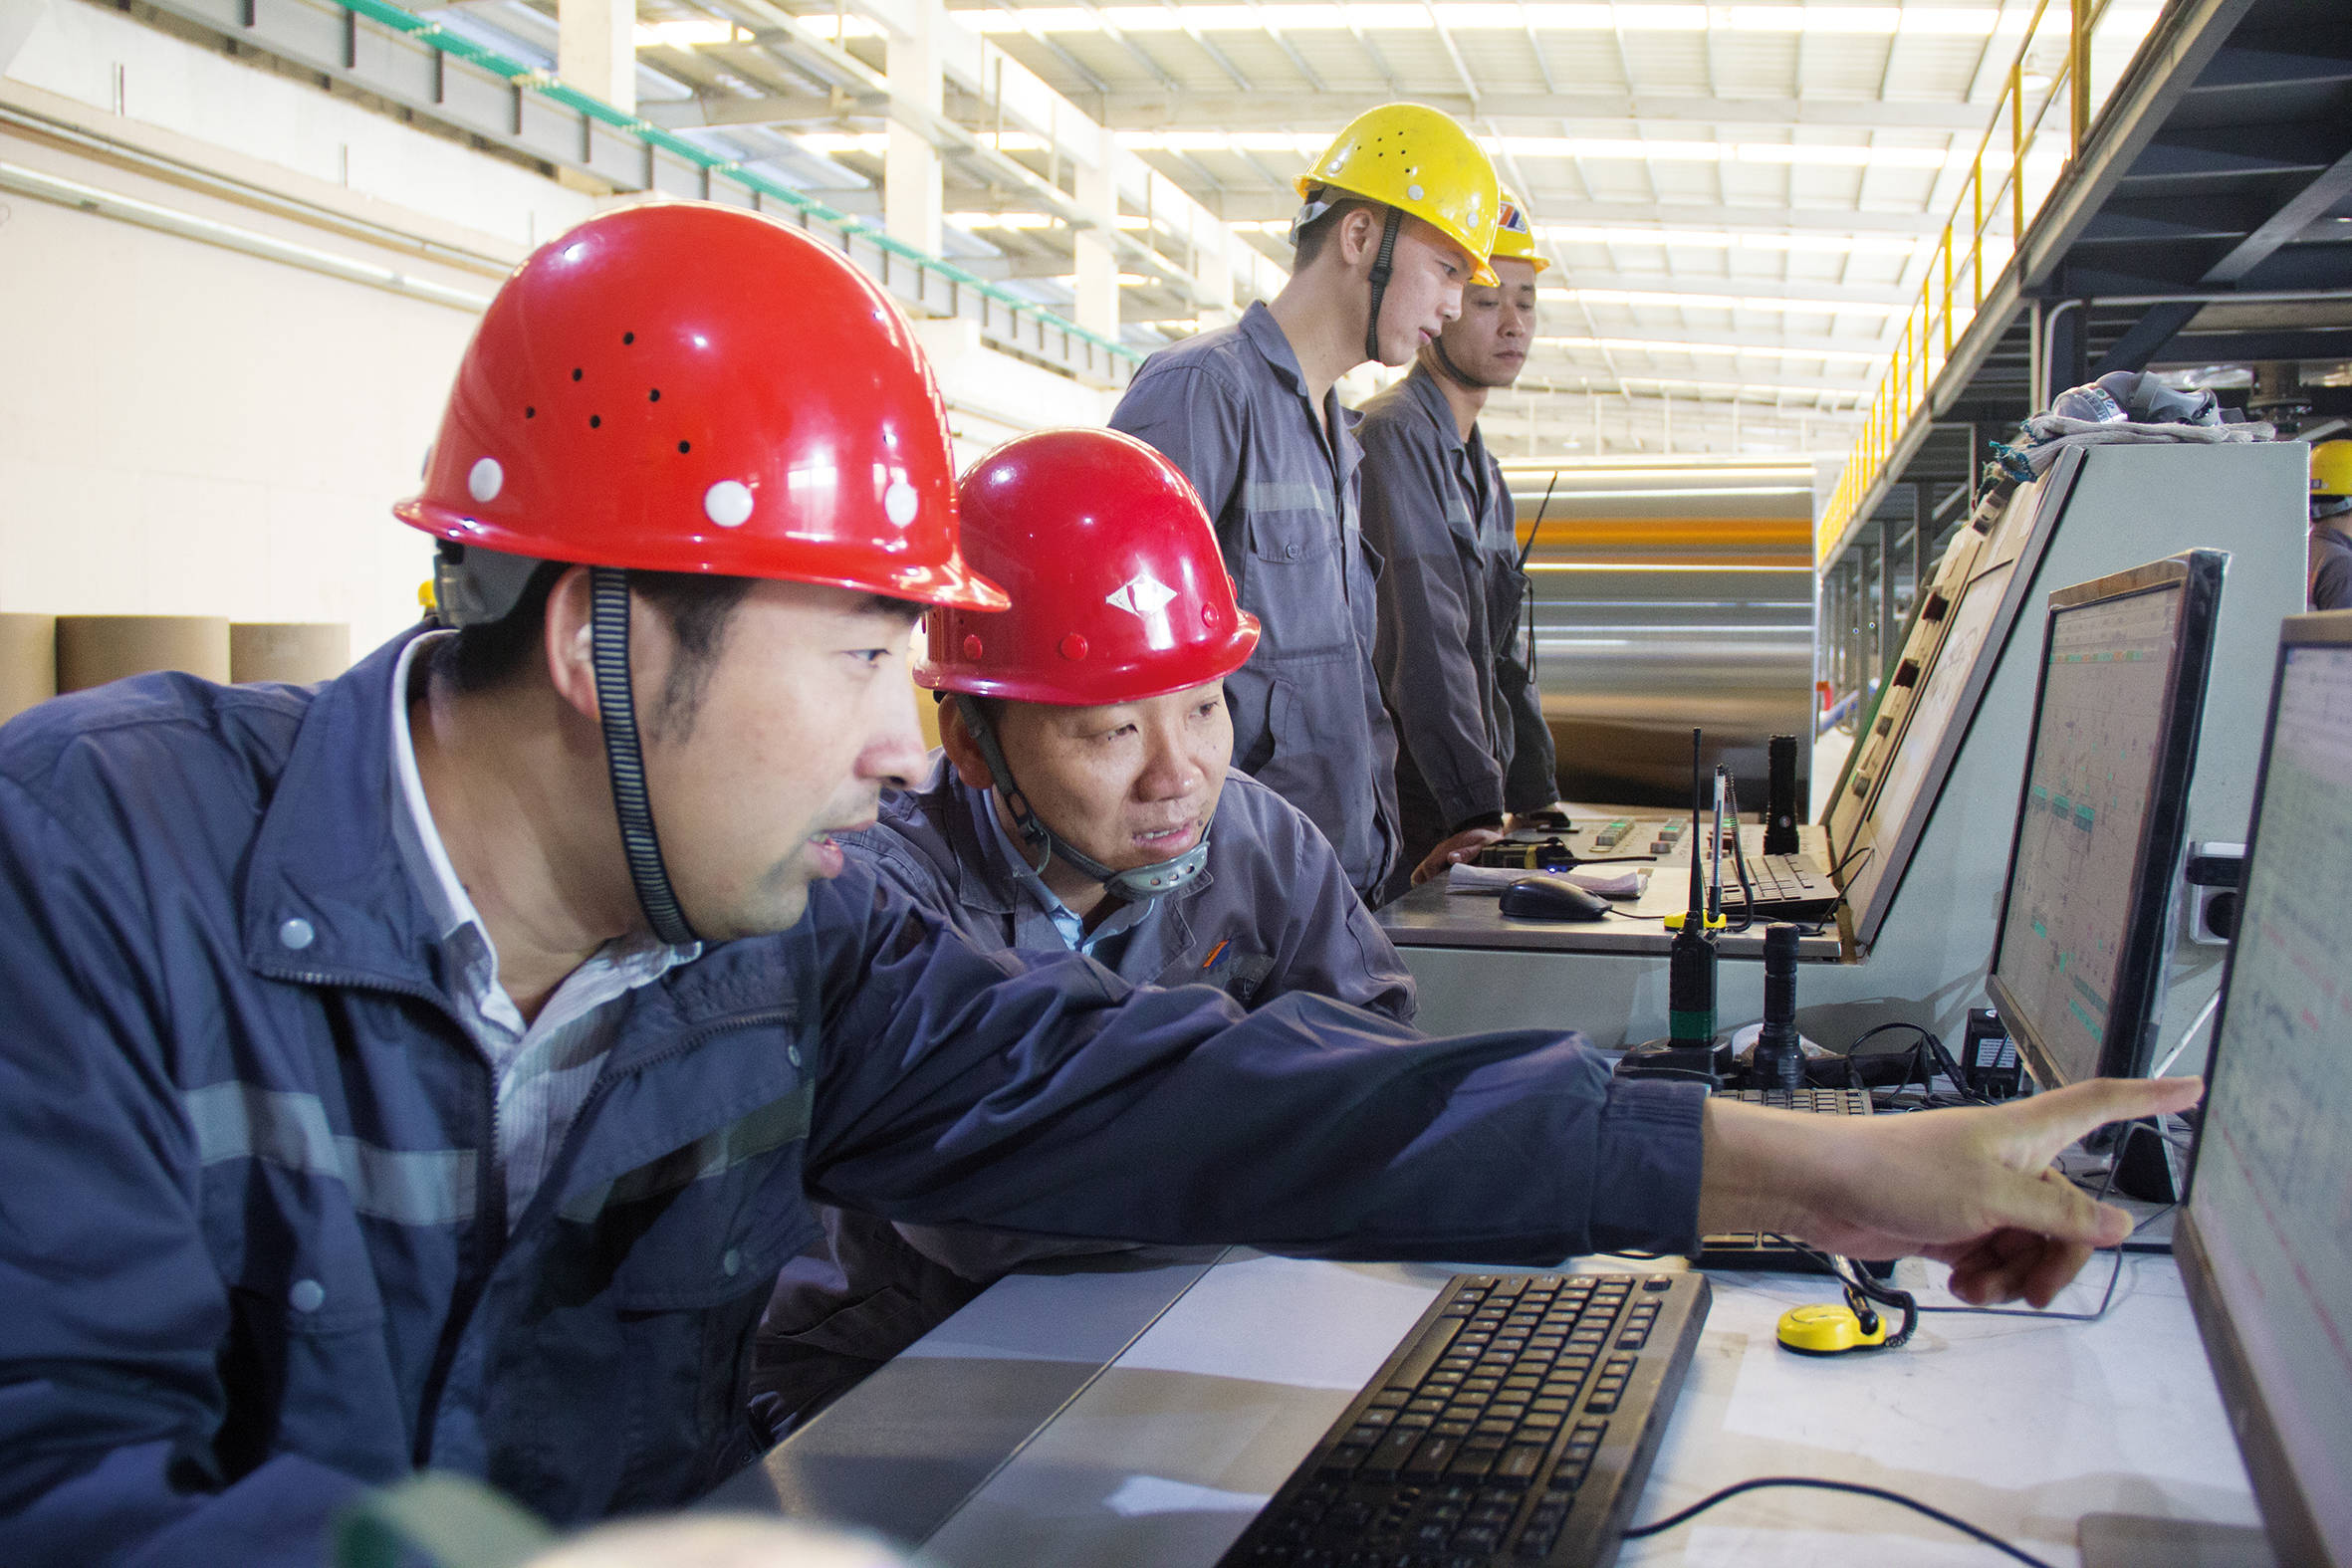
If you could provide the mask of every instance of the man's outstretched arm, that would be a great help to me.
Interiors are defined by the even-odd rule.
[[[2185,1110],[2203,1093],[2198,1078],[2095,1080],[2005,1105],[1851,1119],[1812,1117],[1711,1097],[1705,1107],[1700,1232],[1773,1231],[1850,1257],[1926,1256],[1952,1265],[1952,1291],[1974,1304],[2018,1298],[2044,1307],[2084,1264],[2093,1248],[2117,1244],[2130,1232],[2132,1218],[2120,1208],[2097,1203],[2048,1166],[2060,1151],[2101,1124]]]

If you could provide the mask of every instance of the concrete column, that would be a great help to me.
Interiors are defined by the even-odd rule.
[[[1228,227],[1221,224],[1201,241],[1201,269],[1209,291],[1200,304],[1200,313],[1206,325],[1223,325],[1235,320],[1237,295],[1234,273],[1234,247],[1244,244]]]
[[[630,113],[635,112],[634,0],[559,0],[559,35],[558,74],[566,84]]]
[[[934,41],[941,6],[928,3],[915,9],[911,34],[890,33],[886,45],[885,72],[893,106],[884,160],[884,223],[888,234],[933,256],[942,250],[943,188],[940,158],[924,125],[943,109],[943,77]]]
[[[1111,157],[1105,156],[1097,166],[1076,165],[1073,195],[1095,227],[1077,232],[1074,241],[1076,279],[1074,317],[1080,327],[1116,341],[1120,319],[1117,254],[1115,248],[1117,195]]]

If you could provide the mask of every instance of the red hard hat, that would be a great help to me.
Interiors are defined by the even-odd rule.
[[[394,507],[399,519],[440,538],[511,555],[602,565],[800,580],[976,609],[1003,608],[1006,599],[959,556],[951,448],[936,383],[904,320],[882,291],[838,254],[806,235],[748,211],[698,202],[617,209],[592,218],[533,254],[498,292],[467,349],[426,471],[423,495]]]
[[[950,608],[928,615],[927,655],[914,674],[919,684],[936,689],[1063,706],[1089,706],[1141,700],[1218,681],[1244,664],[1259,641],[1259,621],[1239,609],[1209,519],[1185,475],[1154,448],[1106,429],[1061,429],[1017,436],[976,463],[959,482],[964,545],[973,568],[1006,585],[1016,606],[1006,615],[977,615]]]

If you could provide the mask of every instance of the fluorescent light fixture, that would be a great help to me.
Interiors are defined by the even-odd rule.
[[[1877,365],[1889,357],[1891,349],[1862,350],[1794,345],[1756,346],[1634,338],[1556,336],[1542,336],[1533,340],[1541,346],[1657,353],[1682,353],[1696,356],[1727,357],[1758,356],[1784,359],[1834,359]]]
[[[1803,481],[1809,484],[1813,473],[1809,465],[1792,465],[1704,468],[1695,467],[1642,470],[1629,467],[1597,468],[1590,466],[1604,460],[1584,459],[1571,463],[1529,459],[1503,462],[1507,475],[1556,475],[1571,484],[1581,479],[1622,483],[1631,478],[1658,478],[1691,481],[1720,479]],[[1515,494],[1539,495],[1531,484]],[[1570,491],[1563,494],[1580,495],[1585,492]]]
[[[1562,501],[1787,496],[1812,494],[1813,485],[1806,483],[1802,485],[1636,489],[1610,490],[1581,490],[1563,489],[1555,492],[1555,498]]]
[[[1714,564],[1683,562],[1617,561],[1552,561],[1530,560],[1525,568],[1529,571],[1576,572],[1778,573],[1802,573],[1810,576],[1813,568],[1809,565],[1732,564]]]
[[[1666,377],[1621,373],[1618,378],[1629,388],[1637,385],[1728,392],[1736,399],[1749,395],[1786,396],[1860,402],[1862,389],[1787,386],[1745,381],[1728,381]]]
[[[1555,242],[1613,245],[1679,246],[1695,248],[1744,249],[1804,253],[1912,255],[1937,243],[1932,238],[1857,234],[1800,234],[1732,230],[1707,230],[1536,224],[1538,237]]]
[[[1949,166],[1968,166],[1974,159],[1974,149],[1839,144],[1810,142],[1751,142],[1581,137],[1506,136],[1483,139],[1486,148],[1522,158],[1671,162],[1737,162],[1759,164],[1900,168],[1941,170]]]
[[[1557,472],[1564,474],[1600,472],[1613,479],[1635,477],[1709,478],[1727,475],[1741,477],[1781,477],[1810,474],[1809,460],[1794,456],[1759,464],[1693,462],[1690,458],[1629,454],[1621,456],[1594,455],[1565,460],[1532,457],[1499,459],[1499,465],[1508,473],[1519,471]]]
[[[855,153],[880,156],[887,152],[888,132],[855,132],[804,131],[791,133],[794,140],[807,150],[824,155]],[[1047,151],[1044,137],[1024,132],[975,131],[976,141],[1005,153]]]
[[[1888,317],[1907,315],[1911,306],[1851,301],[1817,301],[1770,297],[1738,296],[1703,293],[1626,291],[1590,289],[1541,289],[1542,300],[1573,301],[1601,305],[1747,311],[1788,315],[1860,313]]]
[[[2022,31],[2022,16],[2004,22],[2001,8],[1990,6],[1920,7],[1870,5],[1632,3],[1488,3],[1484,0],[1441,0],[1433,6],[1373,0],[1368,3],[1190,3],[1171,6],[1116,4],[1093,9],[1069,6],[994,7],[950,12],[957,21],[982,33],[1124,33],[1307,31],[1428,32],[1439,26],[1451,31],[1554,31],[1587,32],[1906,34],[1984,38],[2001,30]]]
[[[1488,151],[1517,157],[1590,161],[1744,163],[1781,165],[1934,169],[1969,165],[1974,149],[1859,145],[1806,142],[1740,142],[1590,137],[1503,136],[1481,138]],[[1329,132],[1172,130],[1118,132],[1119,145],[1129,150],[1198,153],[1210,152],[1314,155],[1328,146]]]

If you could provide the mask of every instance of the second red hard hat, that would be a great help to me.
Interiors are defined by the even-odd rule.
[[[927,656],[915,671],[918,683],[934,689],[1062,706],[1091,706],[1142,700],[1218,681],[1245,663],[1260,639],[1258,619],[1238,608],[1209,518],[1185,476],[1160,453],[1133,438],[1101,428],[1036,431],[1005,443],[973,466],[958,483],[962,552],[971,568],[1008,590],[1014,607],[1000,614],[937,608],[927,617]]]

